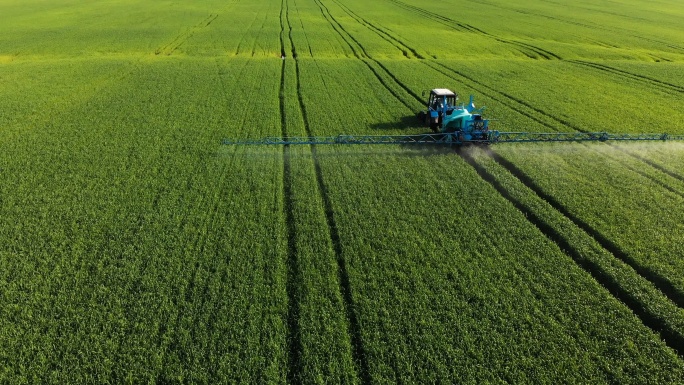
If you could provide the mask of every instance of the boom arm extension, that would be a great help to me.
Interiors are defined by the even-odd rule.
[[[457,133],[422,134],[416,135],[347,135],[312,137],[268,137],[260,139],[242,139],[236,140],[224,139],[222,143],[226,145],[313,145],[336,144],[440,144],[491,143],[529,142],[557,142],[612,141],[651,141],[684,140],[684,135],[669,135],[664,133],[650,134],[637,134],[623,133],[617,134],[602,132],[596,132],[584,133],[580,132],[566,133],[505,132],[487,131],[482,138],[466,140]]]

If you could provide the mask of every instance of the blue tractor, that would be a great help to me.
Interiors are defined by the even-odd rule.
[[[476,110],[472,94],[468,105],[457,105],[458,96],[449,89],[437,88],[431,90],[427,104],[427,110],[418,113],[418,117],[421,122],[432,129],[434,133],[399,135],[354,135],[287,137],[269,137],[257,139],[224,139],[223,143],[227,145],[312,145],[385,144],[389,145],[398,144],[406,145],[411,144],[421,145],[425,144],[448,145],[510,143],[556,142],[613,141],[658,141],[675,140],[684,141],[684,135],[672,135],[665,133],[615,133],[582,131],[545,133],[537,132],[500,132],[496,130],[489,130],[489,121],[481,116],[484,107]]]
[[[474,100],[471,94],[468,106],[462,104],[456,105],[458,98],[457,94],[448,89],[441,88],[431,89],[427,103],[427,111],[421,111],[418,115],[419,120],[431,128],[434,132],[456,134],[459,141],[491,141],[491,136],[494,132],[490,133],[488,125],[489,121],[483,118],[481,113],[484,108],[476,109],[474,104]]]

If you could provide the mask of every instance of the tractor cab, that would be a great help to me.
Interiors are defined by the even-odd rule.
[[[445,117],[446,116],[450,116],[454,111],[458,98],[457,94],[448,89],[441,88],[431,89],[427,103],[427,110],[420,113],[419,118],[435,132],[441,131],[442,123]]]
[[[430,89],[429,97],[427,101],[427,110],[421,111],[418,115],[419,120],[425,125],[430,127],[432,131],[444,133],[457,133],[466,140],[477,139],[486,139],[488,136],[488,120],[483,118],[481,114],[484,107],[477,109],[471,95],[468,105],[460,104],[457,105],[458,95],[449,89],[441,88]]]
[[[454,107],[458,99],[457,95],[453,92],[447,89],[434,89],[430,91],[428,103],[428,109],[435,111],[442,111],[446,107],[447,110],[453,110]]]

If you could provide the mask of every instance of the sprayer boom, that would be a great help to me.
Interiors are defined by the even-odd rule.
[[[359,144],[440,144],[459,145],[471,143],[476,144],[512,143],[517,142],[580,142],[595,141],[599,142],[612,141],[653,141],[684,140],[684,135],[671,135],[663,133],[648,133],[644,134],[595,132],[585,133],[580,132],[566,133],[507,132],[487,131],[475,137],[468,137],[458,132],[411,135],[348,135],[301,137],[269,137],[258,139],[242,139],[236,140],[224,139],[222,144],[229,145],[302,145]]]

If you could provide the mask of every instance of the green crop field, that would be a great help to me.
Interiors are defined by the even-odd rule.
[[[684,3],[676,0],[440,0],[206,0],[189,2],[114,0],[0,0],[0,384],[238,383],[416,383],[683,383],[684,375],[684,142],[512,144],[456,148],[400,145],[239,146],[222,144],[223,138],[401,134],[425,133],[415,116],[425,105],[424,90],[447,87],[483,106],[498,131],[653,133],[684,134]]]

